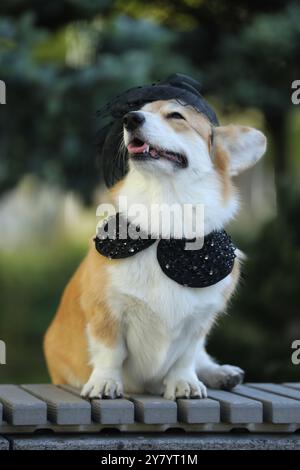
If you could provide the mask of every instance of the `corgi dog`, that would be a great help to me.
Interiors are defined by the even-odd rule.
[[[242,254],[236,249],[232,270],[218,282],[202,287],[192,287],[178,283],[164,273],[157,261],[158,239],[176,237],[174,225],[170,224],[169,233],[161,234],[159,224],[151,226],[151,235],[156,241],[135,255],[116,259],[101,255],[92,240],[87,255],[66,287],[56,315],[45,336],[44,348],[51,380],[56,384],[68,384],[82,389],[82,396],[91,398],[98,397],[117,398],[130,393],[162,394],[166,399],[207,397],[206,387],[229,389],[243,381],[243,371],[237,366],[217,364],[206,352],[205,340],[217,317],[223,312],[238,283]],[[147,102],[137,110],[128,112],[123,118],[122,145],[128,152],[128,173],[109,190],[109,196],[117,207],[119,198],[125,198],[129,207],[139,202],[146,209],[139,222],[141,230],[149,230],[148,215],[153,207],[158,209],[162,205],[204,205],[204,237],[225,227],[238,212],[238,195],[231,178],[255,164],[266,151],[266,139],[263,133],[253,128],[237,125],[217,126],[213,128],[206,116],[189,105],[173,98]]]

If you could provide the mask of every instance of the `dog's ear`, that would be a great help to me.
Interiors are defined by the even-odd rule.
[[[229,168],[229,173],[233,176],[238,174],[254,165],[263,155],[266,149],[266,138],[263,133],[251,127],[232,125],[214,127],[214,137],[213,146],[215,155],[222,152],[228,162]]]

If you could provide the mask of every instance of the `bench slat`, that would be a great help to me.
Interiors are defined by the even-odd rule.
[[[223,422],[234,423],[261,423],[263,419],[263,413],[262,404],[258,401],[243,397],[227,391],[220,390],[216,390],[208,389],[208,397],[219,401],[220,405],[221,413],[221,419]]]
[[[220,423],[220,406],[219,402],[208,398],[204,399],[177,399],[178,415],[178,421],[187,423],[191,424],[196,423]]]
[[[287,383],[283,383],[283,385],[288,387],[291,388],[298,390],[300,390],[300,383],[295,383],[285,382]]]
[[[112,400],[108,399],[94,399],[90,400],[93,421],[98,423],[105,424],[130,424],[134,423],[134,405],[131,401],[121,398]],[[80,398],[80,389],[66,385],[67,386],[59,386],[63,389],[69,391]]]
[[[88,402],[74,395],[51,384],[39,384],[35,385],[31,384],[22,385],[22,388],[38,398],[46,402],[47,403],[48,417],[49,420],[57,424],[69,425],[86,424],[90,424],[91,420],[91,407]]]
[[[296,430],[300,424],[300,383],[273,384],[269,383],[249,383],[235,387],[232,391],[208,389],[208,399],[179,399],[175,402],[158,396],[132,394],[128,397],[114,400],[106,399],[98,399],[88,400],[80,398],[80,390],[69,386],[57,386],[46,384],[15,386],[17,385],[0,385],[0,425],[5,426],[11,432],[19,426],[25,427],[50,425],[49,420],[55,425],[74,425],[90,425],[91,429],[97,429],[95,423],[104,425],[122,425],[135,425],[139,423],[151,425],[165,425],[169,427],[176,423],[183,426],[209,424],[226,425],[235,423],[260,426],[263,421],[262,429],[266,426],[283,425],[285,430],[291,426]]]
[[[264,420],[273,423],[293,423],[300,422],[300,403],[295,400],[268,392],[249,387],[247,385],[238,385],[232,390],[233,392],[246,397],[261,401],[263,404],[263,408]]]
[[[300,400],[300,387],[299,390],[290,388],[279,384],[265,383],[246,383],[249,387],[269,392],[279,395],[297,400]]]
[[[9,423],[15,425],[32,425],[43,424],[47,422],[47,406],[44,402],[28,393],[17,386],[13,385],[0,385],[0,401],[3,406],[3,418]]]
[[[143,423],[150,424],[172,424],[177,422],[177,407],[176,403],[170,400],[165,399],[161,397],[140,395],[130,395],[128,399],[132,400],[135,406],[135,410],[136,420]]]

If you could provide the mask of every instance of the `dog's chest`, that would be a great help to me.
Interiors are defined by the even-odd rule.
[[[162,363],[174,348],[174,359],[184,343],[189,341],[192,336],[196,334],[200,336],[201,330],[205,331],[217,311],[224,307],[224,289],[231,283],[230,275],[218,284],[205,288],[192,288],[181,286],[167,277],[160,268],[156,256],[156,243],[147,249],[130,258],[123,259],[113,263],[110,268],[111,295],[110,302],[115,312],[122,316],[124,332],[127,343],[133,354],[141,355],[141,348],[145,353],[145,357],[150,357],[153,362],[153,351],[156,351],[156,363]],[[152,349],[152,353],[147,352],[147,349]]]

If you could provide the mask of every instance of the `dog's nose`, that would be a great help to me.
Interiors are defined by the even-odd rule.
[[[144,115],[140,112],[128,112],[123,118],[123,123],[126,130],[132,131],[136,129],[142,125],[145,121],[145,119]]]

